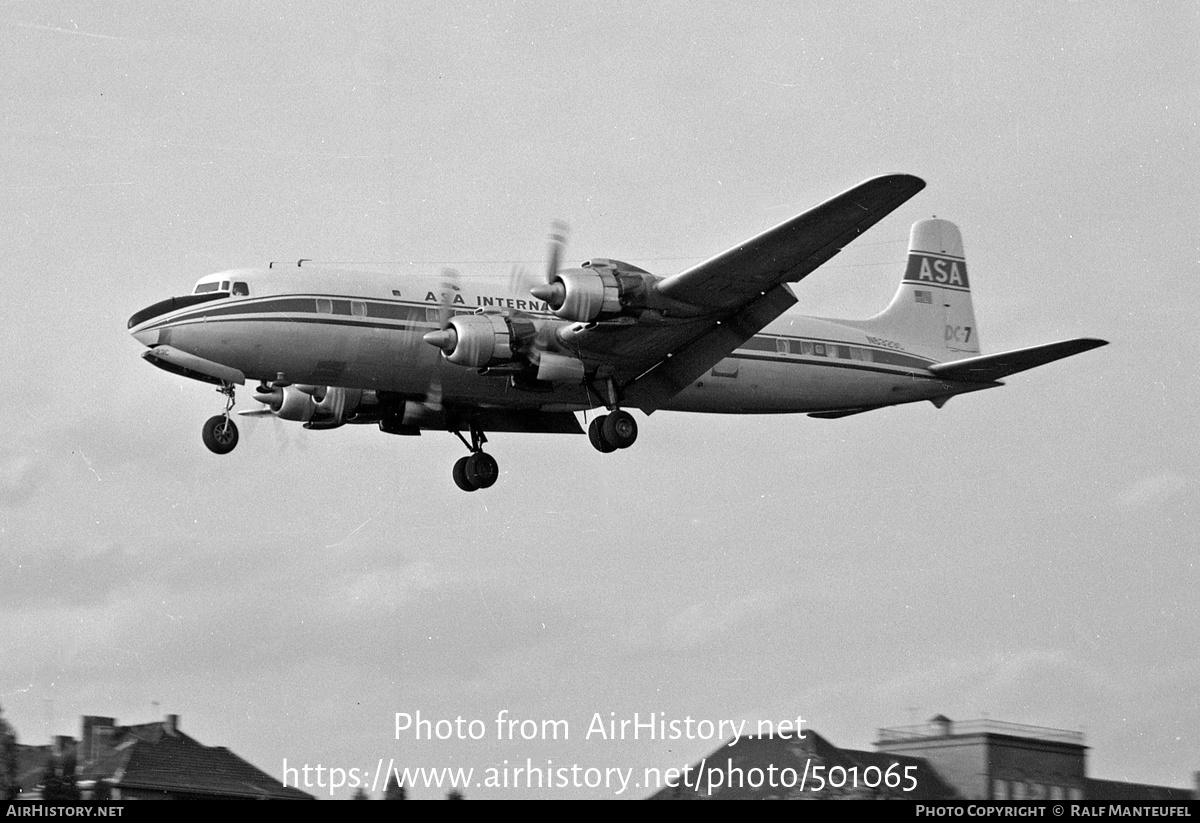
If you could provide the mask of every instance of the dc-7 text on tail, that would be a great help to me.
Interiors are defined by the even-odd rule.
[[[230,416],[236,387],[255,380],[254,398],[264,407],[243,414],[270,414],[317,430],[367,422],[390,434],[416,435],[427,429],[453,432],[469,450],[453,467],[454,482],[467,492],[490,487],[498,477],[497,462],[484,449],[488,432],[584,433],[575,414],[603,406],[586,431],[601,453],[632,447],[639,429],[629,409],[723,413],[803,413],[828,419],[925,399],[939,407],[955,395],[998,386],[1011,374],[1104,345],[1102,340],[1082,338],[990,355],[982,355],[960,234],[955,224],[939,219],[920,220],[912,226],[906,270],[894,299],[882,313],[867,320],[832,320],[784,313],[797,302],[792,287],[925,186],[909,174],[874,177],[769,230],[680,273],[661,277],[615,259],[594,258],[576,268],[561,268],[562,234],[552,236],[546,275],[532,288],[514,281],[503,295],[495,277],[468,277],[443,268],[381,272],[309,263],[222,272],[201,278],[190,295],[169,298],[135,313],[128,322],[132,335],[149,348],[142,357],[169,372],[214,384],[226,398],[225,411],[204,424],[203,440],[214,453],[228,453],[238,442],[238,430]]]

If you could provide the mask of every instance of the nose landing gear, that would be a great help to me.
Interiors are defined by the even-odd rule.
[[[213,453],[221,455],[229,453],[236,447],[239,437],[238,429],[230,416],[230,412],[235,403],[234,385],[230,383],[222,383],[217,390],[227,398],[224,414],[211,417],[204,425],[202,431],[202,438],[205,445]]]
[[[452,475],[455,483],[461,490],[470,492],[491,487],[499,477],[498,464],[493,457],[482,450],[483,444],[487,442],[486,436],[476,425],[470,424],[471,443],[467,442],[460,431],[453,431],[472,453],[461,458],[454,464]]]

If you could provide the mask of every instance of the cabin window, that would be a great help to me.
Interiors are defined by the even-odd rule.
[[[825,344],[815,343],[817,344],[813,344],[814,352],[815,356],[826,356],[826,348]]]
[[[351,301],[351,314],[356,317],[363,317],[367,316],[367,306],[365,302],[361,301]]]
[[[793,351],[800,354],[812,356],[813,352],[813,344],[809,342],[802,342],[797,344]]]
[[[441,308],[426,307],[426,320],[429,322],[440,323],[441,319]]]
[[[327,298],[316,298],[316,309],[318,313],[332,314],[333,309],[332,300]]]
[[[249,294],[248,284],[240,281],[234,281],[232,292],[234,296],[248,296]]]
[[[776,348],[778,353],[782,354],[786,354],[789,352],[788,341],[781,338],[776,338]]]

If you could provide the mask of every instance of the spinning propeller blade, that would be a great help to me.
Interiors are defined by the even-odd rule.
[[[552,225],[552,229],[549,237],[547,265],[545,283],[530,289],[530,293],[538,299],[547,302],[553,307],[561,305],[564,295],[564,290],[562,285],[553,281],[560,268],[565,248],[568,229],[567,223],[556,220]]]

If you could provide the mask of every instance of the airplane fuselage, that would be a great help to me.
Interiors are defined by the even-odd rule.
[[[243,284],[239,291],[147,318],[131,327],[134,336],[149,347],[166,346],[239,372],[248,380],[341,387],[423,398],[436,383],[443,403],[520,410],[581,411],[604,404],[593,388],[580,384],[559,383],[539,391],[521,390],[502,370],[485,372],[448,363],[422,336],[439,328],[447,314],[508,313],[528,318],[537,326],[556,328],[570,324],[555,317],[545,303],[520,294],[505,294],[499,278],[461,277],[451,286],[435,272],[372,273],[314,265],[236,270],[204,278],[216,284]],[[940,380],[926,370],[936,359],[899,342],[873,336],[859,328],[836,321],[785,313],[660,407],[665,410],[719,413],[809,413],[888,405],[942,397],[970,388]]]

